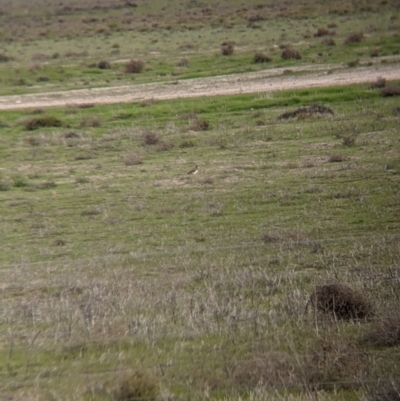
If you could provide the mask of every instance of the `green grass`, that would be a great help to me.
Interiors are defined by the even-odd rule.
[[[109,393],[122,372],[136,368],[152,373],[164,392],[187,399],[220,398],[234,400],[247,396],[258,388],[245,372],[268,381],[258,387],[259,399],[285,397],[286,392],[295,399],[306,399],[315,384],[309,358],[315,350],[319,363],[352,350],[368,354],[369,364],[357,359],[358,377],[348,359],[340,367],[328,361],[317,384],[328,390],[320,396],[327,400],[354,399],[381,376],[390,377],[399,373],[393,350],[362,345],[360,340],[371,324],[330,323],[303,312],[315,285],[335,278],[369,294],[380,317],[393,312],[398,294],[396,281],[399,257],[399,169],[398,114],[394,114],[397,98],[381,98],[378,91],[359,86],[279,92],[267,97],[262,94],[164,101],[150,103],[52,109],[38,115],[26,110],[2,112],[0,138],[0,209],[2,305],[0,311],[0,389],[18,399],[81,399],[88,391],[98,395]],[[333,109],[334,114],[278,121],[280,114],[318,101]],[[56,117],[63,125],[25,131],[26,121],[43,115]],[[197,117],[209,122],[209,130],[195,131],[188,129]],[[145,145],[143,135],[150,130],[162,141],[155,145]],[[130,154],[141,156],[142,165],[126,165],[123,159]],[[201,168],[195,177],[185,174],[196,162]],[[343,146],[343,138],[355,137],[353,146]],[[183,141],[190,141],[195,146],[179,147]],[[330,352],[319,345],[327,340]]]

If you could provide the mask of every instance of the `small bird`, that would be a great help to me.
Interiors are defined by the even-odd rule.
[[[198,173],[198,166],[197,164],[186,174],[191,175],[193,175]]]

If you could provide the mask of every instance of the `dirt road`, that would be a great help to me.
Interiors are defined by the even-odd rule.
[[[69,105],[126,103],[152,99],[156,100],[247,93],[265,93],[283,90],[353,84],[373,81],[380,77],[390,80],[400,79],[400,64],[394,64],[377,64],[372,66],[355,68],[350,69],[344,66],[332,65],[316,65],[299,67],[288,70],[282,68],[271,69],[260,72],[194,79],[170,82],[142,84],[100,88],[86,89],[0,97],[0,110],[54,107]]]

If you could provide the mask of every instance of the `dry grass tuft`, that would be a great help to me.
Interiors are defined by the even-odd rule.
[[[128,73],[140,73],[143,71],[144,67],[144,62],[141,60],[131,60],[126,64],[125,68],[125,72]]]
[[[285,60],[291,59],[295,59],[298,60],[302,58],[300,52],[290,47],[288,47],[284,49],[281,54],[281,58]]]
[[[347,158],[342,155],[338,154],[334,154],[329,157],[328,162],[332,163],[337,162],[342,162],[346,160],[346,159]]]
[[[334,113],[332,109],[326,106],[325,106],[318,104],[311,104],[313,105],[303,107],[299,107],[299,108],[293,111],[282,113],[278,118],[278,120],[293,118],[300,117],[304,118],[305,117],[313,115],[317,115],[328,114],[333,115]]]
[[[373,315],[373,308],[370,302],[364,294],[353,289],[349,286],[341,283],[331,283],[329,284],[319,285],[311,295],[308,302],[314,310],[330,315],[336,319],[344,320],[359,319],[363,319]]]
[[[24,128],[27,130],[35,130],[40,128],[49,127],[58,127],[62,126],[62,121],[57,118],[53,116],[48,116],[44,115],[44,116],[33,117],[29,119],[24,122]]]
[[[353,44],[362,42],[364,39],[364,34],[361,32],[351,33],[345,40],[344,43],[347,44]]]
[[[373,321],[369,331],[361,341],[367,344],[374,346],[381,346],[385,347],[392,346],[396,346],[400,345],[400,314],[397,316],[389,317],[385,318],[385,317]]]
[[[321,339],[308,352],[305,357],[302,369],[305,384],[308,389],[319,390],[333,390],[354,388],[359,386],[360,379],[364,376],[368,366],[365,356],[353,345],[347,342],[345,338],[330,334],[329,337]]]
[[[369,88],[372,89],[384,88],[386,85],[386,79],[382,77],[378,77],[377,80],[371,83],[370,82]]]
[[[332,38],[324,38],[326,39],[322,40],[322,44],[328,46],[335,46],[336,44],[335,40]]]
[[[149,131],[147,131],[142,134],[142,140],[144,145],[155,145],[159,143],[160,139],[156,133]]]
[[[252,390],[259,386],[271,388],[286,388],[295,386],[299,384],[297,368],[295,360],[289,355],[285,353],[273,351],[263,355],[256,355],[253,359],[234,363],[232,369],[232,380],[235,387],[242,390]]]
[[[158,383],[154,379],[140,371],[137,370],[131,373],[126,374],[122,377],[112,391],[113,399],[115,401],[156,401],[159,397],[160,390]]]
[[[139,155],[135,154],[128,154],[127,156],[126,154],[123,160],[125,165],[128,166],[139,165],[143,163],[142,159]]]
[[[380,378],[372,387],[372,384],[363,398],[363,401],[400,401],[400,377],[390,379],[386,378],[384,379]]]
[[[210,127],[210,125],[208,121],[204,119],[197,117],[196,118],[192,120],[189,126],[189,130],[196,131],[207,131]]]
[[[110,62],[109,62],[105,60],[101,60],[97,65],[98,68],[101,69],[111,69],[111,65]]]
[[[315,34],[314,32],[314,37],[321,37],[329,35],[329,30],[325,28],[318,28],[317,32]]]
[[[96,116],[85,116],[82,120],[81,119],[80,126],[82,128],[95,128],[100,126],[101,124],[99,118]]]
[[[259,52],[255,53],[255,54],[253,59],[254,63],[264,63],[272,61],[272,59],[268,56],[263,53]]]
[[[235,43],[236,42],[230,41],[226,42],[223,42],[221,45],[221,54],[225,56],[232,55],[234,51],[234,47]]]
[[[400,96],[400,88],[399,86],[392,83],[390,83],[381,90],[381,96],[383,97],[387,97]]]
[[[189,61],[185,58],[183,58],[179,60],[178,61],[176,64],[177,67],[188,67],[189,63]]]

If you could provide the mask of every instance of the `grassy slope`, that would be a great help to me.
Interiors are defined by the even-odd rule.
[[[166,392],[202,398],[207,391],[226,395],[255,388],[252,378],[260,374],[259,360],[271,368],[270,386],[312,386],[316,379],[329,389],[330,383],[362,380],[350,365],[337,374],[337,365],[328,365],[319,379],[305,374],[310,371],[308,354],[326,340],[336,355],[354,348],[368,325],[318,325],[302,313],[314,284],[334,278],[368,290],[381,316],[392,310],[398,294],[393,279],[398,263],[399,201],[398,114],[396,98],[381,98],[378,91],[356,86],[280,93],[197,99],[150,103],[47,110],[46,115],[57,116],[63,123],[62,127],[25,131],[26,120],[44,115],[18,111],[2,113],[0,198],[1,234],[2,323],[0,327],[2,388],[17,398],[37,394],[43,399],[78,399],[87,388],[99,388],[135,365],[152,373]],[[293,120],[277,120],[281,113],[319,100],[334,110],[335,116],[306,117]],[[395,354],[362,347],[370,359],[369,380],[395,369]],[[151,130],[161,139],[157,145],[143,145],[143,136]],[[193,131],[199,118],[210,123],[207,131]],[[125,165],[126,156],[140,156],[142,165]],[[343,391],[325,398],[347,399],[356,392]],[[185,174],[195,162],[201,167],[198,176]],[[355,146],[343,146],[344,138],[355,138]],[[365,363],[356,359],[360,371],[365,371]],[[332,155],[342,161],[330,163]]]

